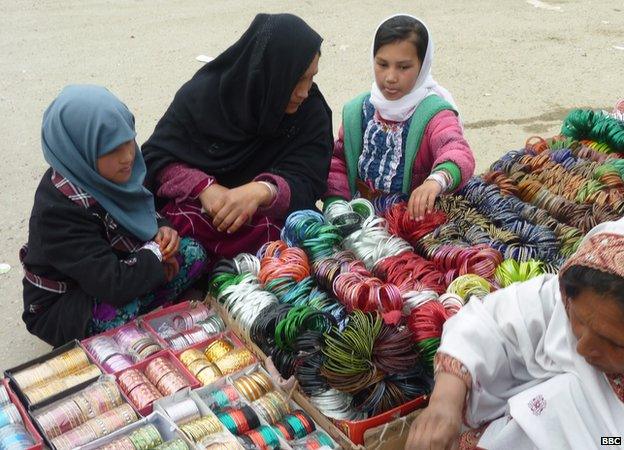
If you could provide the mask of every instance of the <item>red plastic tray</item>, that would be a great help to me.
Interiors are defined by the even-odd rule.
[[[108,336],[113,337],[119,330],[127,327],[134,326],[146,332],[156,340],[160,345],[164,349],[150,356],[151,357],[161,354],[168,348],[168,344],[156,333],[151,329],[142,324],[135,319],[135,320],[129,322],[120,326],[82,340],[81,345],[97,366],[101,369],[103,373],[114,374],[106,370],[89,350],[86,345],[95,338],[102,336]]]
[[[43,450],[43,440],[41,436],[35,427],[21,402],[19,400],[17,396],[10,387],[8,379],[4,378],[2,380],[2,385],[6,388],[10,401],[15,405],[19,412],[22,418],[25,427],[32,437],[35,443],[34,445],[28,448],[28,450]]]

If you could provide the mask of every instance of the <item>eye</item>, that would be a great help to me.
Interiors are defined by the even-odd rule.
[[[383,62],[379,62],[377,63],[378,65],[379,66],[384,68],[388,66],[387,63]]]
[[[400,69],[403,70],[407,70],[411,68],[411,66],[400,66]]]

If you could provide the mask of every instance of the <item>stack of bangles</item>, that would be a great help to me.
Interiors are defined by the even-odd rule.
[[[265,372],[255,371],[248,375],[244,375],[234,380],[233,383],[236,388],[246,399],[246,400],[251,402],[256,400],[273,390],[273,386],[269,376]]]
[[[132,359],[122,351],[117,342],[112,337],[105,335],[93,337],[92,339],[85,342],[85,347],[106,372],[113,373],[129,368],[133,365]]]
[[[250,406],[245,405],[238,408],[227,409],[223,412],[217,415],[219,421],[233,434],[238,436],[247,432],[260,426],[260,420],[258,416]]]
[[[132,355],[136,361],[140,361],[162,350],[162,346],[157,342],[155,338],[148,333],[139,329],[134,323],[121,328],[115,333],[114,338],[121,348],[123,352]]]
[[[280,448],[280,443],[278,435],[273,428],[267,425],[262,425],[239,436],[243,442],[251,448],[257,448],[261,450],[268,450],[278,448]]]
[[[283,396],[282,394],[276,391],[272,391],[252,403],[253,405],[263,419],[269,424],[273,424],[281,420],[291,410],[287,400]]]
[[[210,409],[216,413],[218,413],[239,401],[240,397],[235,387],[231,385],[224,385],[222,388],[214,390],[204,394],[200,394],[203,400]]]
[[[34,441],[23,425],[19,423],[13,423],[0,428],[0,448],[4,449],[19,450],[25,450],[30,448],[35,445]]]
[[[180,360],[187,368],[200,382],[204,386],[208,385],[222,377],[222,374],[215,364],[210,362],[200,350],[194,348],[187,350],[180,354]]]
[[[83,424],[51,440],[55,448],[59,450],[69,450],[94,441],[136,421],[138,418],[131,406],[127,404],[123,404],[117,407],[91,419]]]
[[[103,450],[150,450],[158,448],[163,442],[161,435],[157,428],[151,424],[139,428],[132,432],[127,436],[122,437],[100,448]]]
[[[179,425],[184,424],[197,419],[201,417],[201,413],[195,401],[189,397],[175,403],[160,405],[173,422]]]
[[[223,428],[219,420],[213,416],[206,416],[187,423],[180,426],[181,431],[191,440],[196,443],[201,443],[206,438],[211,435],[221,432]]]
[[[274,428],[283,439],[290,441],[300,439],[312,433],[317,429],[312,419],[302,410],[297,410],[286,416],[283,419],[275,424]]]
[[[319,430],[306,437],[299,441],[290,444],[293,450],[317,450],[323,447],[333,448],[334,444],[331,438],[324,432]]]
[[[52,439],[75,428],[91,419],[119,406],[124,402],[116,384],[112,381],[101,381],[93,384],[67,399],[61,400],[32,415],[48,439]]]

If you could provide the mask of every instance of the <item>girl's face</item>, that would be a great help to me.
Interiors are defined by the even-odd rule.
[[[616,299],[604,294],[599,294],[591,289],[584,289],[573,299],[567,299],[567,309],[573,332],[577,339],[577,351],[588,363],[604,373],[618,374],[624,372],[624,310],[618,303]]]
[[[312,85],[314,76],[318,73],[318,66],[320,55],[317,53],[309,66],[297,83],[292,93],[288,104],[285,111],[286,114],[294,114],[300,106],[307,98]]]
[[[98,158],[97,163],[97,170],[102,177],[114,183],[119,184],[125,183],[130,179],[135,158],[136,144],[134,140],[130,140],[120,145],[112,151],[103,156]]]
[[[398,100],[410,92],[414,86],[420,72],[421,62],[418,57],[415,45],[409,40],[401,40],[380,47],[374,57],[374,70],[376,83],[382,93],[387,100]]]

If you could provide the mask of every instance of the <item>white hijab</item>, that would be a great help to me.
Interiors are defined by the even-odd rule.
[[[434,52],[434,45],[432,37],[425,23],[414,16],[407,14],[396,14],[387,18],[379,24],[373,36],[373,42],[371,46],[371,59],[373,66],[373,81],[371,89],[371,96],[370,100],[373,105],[382,118],[392,121],[402,122],[408,119],[423,100],[430,95],[437,94],[448,102],[457,110],[457,106],[450,92],[436,82],[431,75],[431,68]],[[378,86],[374,78],[374,40],[380,27],[388,20],[399,16],[407,16],[419,21],[427,29],[428,41],[426,53],[416,82],[410,93],[397,100],[389,100],[385,98]]]

